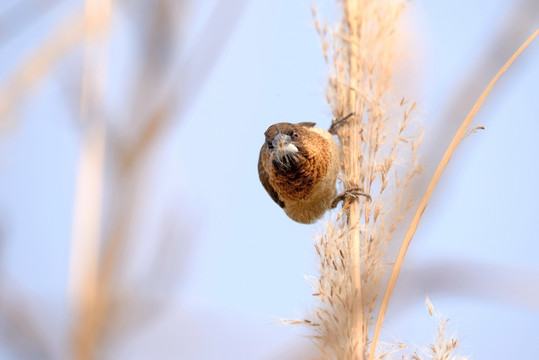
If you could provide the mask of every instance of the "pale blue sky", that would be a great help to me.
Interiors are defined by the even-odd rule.
[[[313,305],[312,290],[305,276],[316,275],[316,260],[312,238],[318,227],[295,224],[273,203],[259,183],[255,165],[265,129],[274,122],[316,121],[321,127],[329,126],[331,115],[324,97],[326,72],[308,1],[249,1],[199,95],[156,149],[151,167],[150,224],[143,226],[142,241],[149,245],[162,212],[173,209],[189,234],[189,253],[178,288],[164,295],[174,298],[172,310],[114,353],[115,358],[147,358],[148,351],[162,358],[203,359],[255,359],[288,358],[295,348],[311,347],[304,330],[271,323],[283,318],[303,317]],[[429,317],[423,302],[427,292],[440,315],[451,319],[449,328],[457,334],[464,353],[476,359],[533,359],[539,351],[539,243],[538,228],[539,200],[537,155],[539,151],[538,133],[539,43],[534,43],[500,81],[473,123],[487,129],[465,139],[452,159],[428,207],[409,250],[405,268],[389,310],[383,339],[426,346],[435,336],[436,320]],[[67,109],[58,105],[60,90],[57,80],[46,80],[29,98],[17,126],[3,137],[0,147],[0,213],[4,235],[4,264],[11,280],[30,292],[33,297],[60,309],[64,307],[79,135]],[[458,2],[417,1],[410,3],[416,68],[412,88],[425,129],[425,157],[436,158],[445,146],[449,135],[439,138],[438,123],[450,99],[465,81],[471,67],[501,27],[513,0]],[[10,41],[0,45],[0,81],[32,49],[64,14],[76,8],[73,2],[60,7]],[[112,55],[112,80],[123,77],[122,69],[129,66],[129,49],[119,32]],[[193,18],[194,28],[207,17],[212,1],[206,2]],[[510,47],[515,50],[526,38],[511,39]],[[445,286],[452,272],[460,274],[454,284]],[[113,86],[111,108],[122,86]],[[320,7],[320,17],[325,17],[326,5]],[[538,15],[530,14],[539,28]]]

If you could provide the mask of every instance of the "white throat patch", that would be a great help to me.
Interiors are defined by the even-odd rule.
[[[280,149],[276,149],[275,154],[276,157],[280,159],[281,158],[289,154],[297,153],[298,151],[298,149],[294,144],[290,143]]]

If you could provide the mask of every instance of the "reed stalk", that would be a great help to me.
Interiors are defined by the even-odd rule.
[[[371,196],[372,201],[365,197],[345,201],[339,214],[326,224],[326,232],[316,239],[315,246],[320,258],[320,277],[316,285],[318,302],[314,317],[304,322],[317,328],[316,342],[325,359],[339,359],[362,360],[368,356],[369,334],[386,265],[384,260],[387,245],[405,209],[405,191],[411,180],[420,170],[416,157],[419,140],[419,128],[410,115],[416,104],[392,93],[391,80],[394,65],[398,56],[395,52],[397,28],[404,1],[340,1],[343,16],[336,27],[322,26],[315,17],[315,26],[321,36],[324,55],[330,73],[327,100],[336,119],[353,114],[337,131],[340,149],[342,190],[357,187]]]

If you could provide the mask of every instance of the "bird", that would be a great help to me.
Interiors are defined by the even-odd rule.
[[[328,210],[334,207],[348,196],[366,195],[357,188],[352,188],[337,196],[336,184],[340,163],[338,146],[333,138],[334,128],[333,124],[329,131],[319,127],[313,122],[292,123],[282,122],[271,125],[265,132],[265,141],[261,148],[258,163],[259,178],[264,188],[270,196],[284,211],[291,219],[299,223],[308,224],[314,223]]]

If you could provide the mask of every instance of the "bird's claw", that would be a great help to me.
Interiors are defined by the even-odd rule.
[[[366,197],[368,201],[372,200],[371,196],[368,194],[364,193],[362,189],[358,187],[354,187],[346,190],[342,193],[336,196],[334,200],[332,201],[331,208],[333,209],[337,206],[339,202],[344,201],[348,201],[357,199],[361,196],[362,196]]]
[[[337,131],[337,129],[345,123],[350,117],[355,115],[355,113],[353,112],[345,116],[338,118],[334,118],[332,121],[332,123],[328,131],[332,134],[335,135],[336,135]]]

